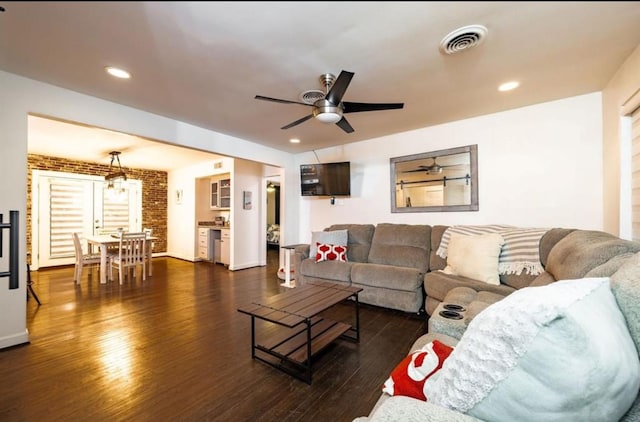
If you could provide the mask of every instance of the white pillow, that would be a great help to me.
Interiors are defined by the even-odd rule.
[[[640,387],[640,361],[623,316],[611,291],[608,278],[588,278],[579,280],[560,281],[544,286],[521,289],[485,309],[472,320],[457,346],[443,365],[438,377],[425,393],[432,403],[485,420],[496,421],[594,422],[619,420],[632,405]]]
[[[499,272],[499,258],[504,241],[504,239],[499,233],[492,233],[480,235],[464,235],[452,233],[448,244],[447,261],[447,265],[443,271],[448,274],[452,274],[459,275],[490,284],[496,285],[500,285]]]
[[[325,244],[329,244],[341,246],[347,246],[348,238],[348,230],[344,229],[345,230],[322,231],[312,232],[309,257],[315,260],[317,252],[317,243]]]

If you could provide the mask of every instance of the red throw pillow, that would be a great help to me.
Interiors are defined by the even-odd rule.
[[[399,395],[412,397],[420,400],[427,401],[424,391],[424,386],[428,379],[440,369],[445,361],[454,349],[436,340],[426,345],[421,349],[410,354],[401,361],[392,372],[390,376],[383,386],[382,391],[390,395],[395,396]]]
[[[336,245],[330,244],[325,244],[318,242],[315,244],[317,245],[316,262],[335,260],[346,262],[347,258],[346,256],[347,246]]]

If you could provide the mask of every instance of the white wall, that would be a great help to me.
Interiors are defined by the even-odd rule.
[[[3,77],[0,71],[0,146],[2,150],[0,157],[0,212],[3,216],[5,222],[9,221],[9,210],[15,210],[19,211],[20,223],[19,232],[20,244],[19,269],[26,269],[26,227],[27,161],[27,117],[28,105],[27,96],[23,96],[22,87]],[[26,326],[26,271],[21,271],[19,277],[19,288],[14,290],[8,289],[9,278],[0,278],[0,348],[6,347],[27,342],[29,338]],[[4,233],[3,258],[0,258],[0,271],[8,271],[8,233]]]
[[[335,205],[330,205],[329,198],[300,197],[299,242],[309,242],[311,232],[335,223],[375,223],[384,222],[437,225],[502,223],[528,227],[574,227],[586,229],[602,229],[602,154],[601,93],[585,95],[421,129],[367,141],[316,151],[321,162],[351,161],[352,193],[350,198],[338,198]],[[479,212],[390,213],[390,158],[462,146],[478,144]],[[313,153],[296,155],[296,164],[315,163],[316,159]]]
[[[258,163],[245,160],[235,160],[232,182],[232,202],[233,200],[231,227],[231,264],[228,269],[235,270],[257,266],[261,264],[261,258],[266,248],[266,239],[261,217],[263,210],[264,195],[265,188],[263,184],[263,166]],[[243,209],[243,192],[251,192],[252,202],[251,209]]]
[[[631,150],[621,151],[620,137],[622,130],[621,126],[622,108],[625,103],[640,90],[640,45],[635,50],[620,68],[603,91],[603,103],[604,173],[603,177],[604,189],[603,195],[604,229],[618,236],[621,224],[626,226],[629,222],[620,220],[621,212],[628,218],[631,210],[620,210],[621,184],[621,157],[630,157]]]

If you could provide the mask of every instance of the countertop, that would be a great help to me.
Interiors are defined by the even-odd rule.
[[[199,221],[198,223],[198,227],[208,227],[212,229],[219,229],[217,230],[225,229],[229,229],[230,227],[229,225],[219,226],[221,225],[216,225],[214,221]]]

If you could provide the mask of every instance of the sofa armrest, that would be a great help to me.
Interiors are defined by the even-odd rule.
[[[414,422],[475,422],[482,421],[471,416],[457,412],[435,405],[431,403],[403,396],[394,396],[387,399],[368,417],[355,418],[353,422],[389,422],[393,421]]]
[[[292,267],[297,273],[296,278],[301,278],[300,272],[301,264],[303,260],[308,258],[310,250],[310,245],[306,244],[297,245],[293,251],[292,262],[291,261]],[[302,280],[297,280],[301,283],[302,283]]]
[[[296,254],[300,254],[302,255],[302,259],[305,259],[309,257],[310,248],[310,244],[301,244],[297,246],[296,246],[294,250],[295,255]]]

